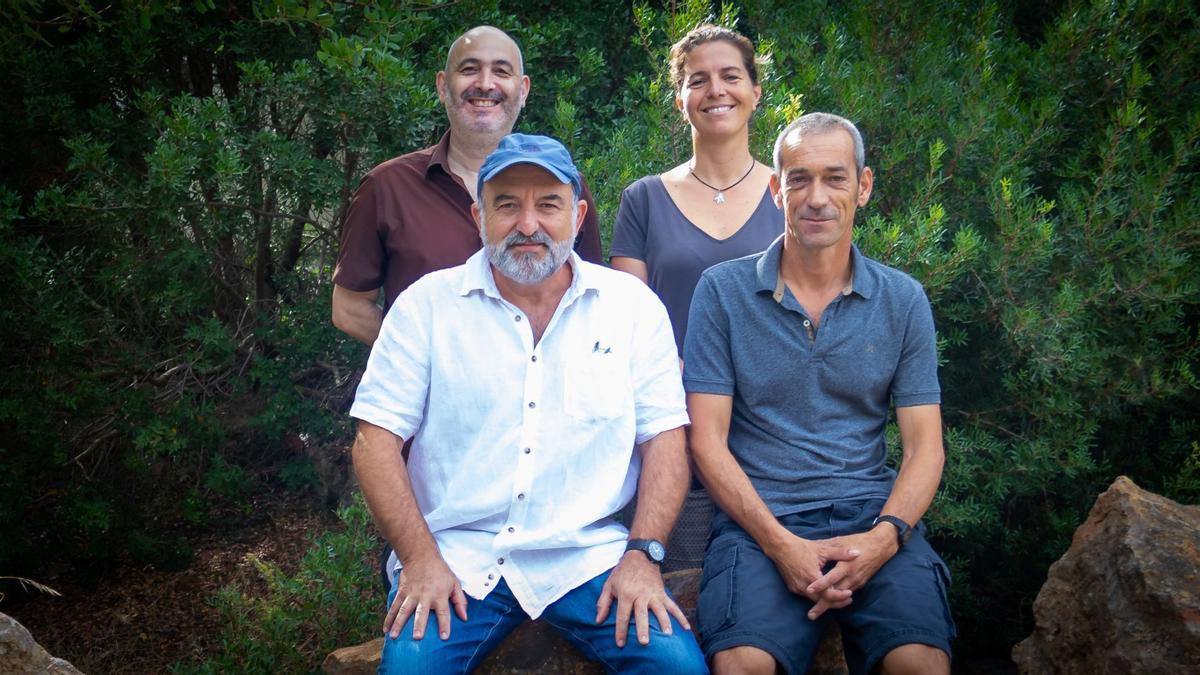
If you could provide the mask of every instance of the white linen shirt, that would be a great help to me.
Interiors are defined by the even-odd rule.
[[[616,565],[624,551],[629,531],[612,518],[634,495],[642,459],[634,446],[688,422],[675,344],[666,311],[656,296],[634,276],[585,262],[571,253],[572,282],[536,346],[527,315],[500,296],[483,250],[461,266],[430,273],[403,292],[386,315],[349,414],[413,441],[407,465],[416,500],[444,558],[468,595],[483,600],[503,576],[522,608],[534,619],[562,595]]]

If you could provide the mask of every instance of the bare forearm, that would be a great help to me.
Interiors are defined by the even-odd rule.
[[[883,509],[883,513],[897,516],[909,524],[914,524],[922,518],[932,501],[940,482],[945,459],[941,429],[940,406],[933,405],[897,409],[897,418],[904,452],[902,463],[891,493]]]
[[[631,538],[638,539],[648,538],[665,540],[673,527],[687,492],[689,477],[685,447],[685,435],[682,427],[661,433],[641,445],[643,460],[638,485],[638,507],[631,529]]]
[[[382,324],[383,312],[376,301],[379,292],[369,292],[363,293],[351,291],[335,285],[332,303],[332,319],[336,327],[367,345],[372,346],[377,338]]]
[[[770,551],[781,541],[790,535],[778,522],[758,493],[724,442],[717,439],[705,439],[694,433],[690,441],[693,459],[699,478],[716,504],[757,542],[770,557]]]
[[[939,447],[935,452],[921,452],[904,461],[898,474],[890,495],[883,509],[883,513],[898,516],[908,524],[916,524],[924,515],[932,501],[940,482],[943,464],[943,455]]]
[[[354,467],[361,489],[379,530],[395,550],[398,557],[406,565],[416,559],[439,555],[436,543],[417,504],[401,451],[403,440],[386,430],[360,420],[352,453]]]

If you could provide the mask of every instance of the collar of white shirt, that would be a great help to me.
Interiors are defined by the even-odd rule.
[[[480,290],[493,299],[503,300],[496,284],[492,267],[486,256],[486,250],[481,250],[471,257],[463,266],[462,284],[459,290],[460,295],[468,295],[470,292]],[[601,291],[601,286],[597,284],[596,274],[587,268],[595,265],[584,266],[577,253],[572,250],[566,263],[572,267],[572,281],[559,306],[569,305],[577,297],[588,290]]]

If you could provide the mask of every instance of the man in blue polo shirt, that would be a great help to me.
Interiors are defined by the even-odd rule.
[[[703,274],[692,303],[684,353],[684,380],[691,420],[690,441],[697,472],[722,512],[714,520],[697,611],[703,649],[716,673],[804,673],[829,619],[839,622],[851,672],[948,673],[954,626],[947,601],[948,568],[923,538],[920,522],[939,484],[944,460],[934,326],[929,304],[919,283],[904,273],[864,257],[852,243],[854,214],[870,197],[873,179],[858,130],[845,118],[814,112],[791,123],[776,140],[771,190],[786,219],[786,231],[766,252],[714,266]],[[894,405],[904,454],[899,474],[886,465],[886,426],[890,404]]]

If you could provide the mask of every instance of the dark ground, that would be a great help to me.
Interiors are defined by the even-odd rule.
[[[69,573],[35,580],[61,592],[61,597],[12,593],[0,604],[0,610],[20,621],[51,654],[67,660],[85,673],[167,673],[174,662],[198,660],[220,648],[217,612],[210,603],[219,588],[234,582],[250,593],[266,588],[250,559],[252,555],[280,566],[287,573],[294,573],[313,536],[338,526],[333,512],[323,513],[310,496],[283,492],[263,494],[255,498],[243,521],[232,522],[221,531],[200,535],[191,541],[196,555],[188,569],[169,573],[150,567],[121,566],[90,590],[72,582]]]
[[[89,675],[167,673],[173,664],[199,660],[219,650],[219,615],[210,603],[219,588],[234,582],[251,595],[266,589],[250,558],[254,556],[280,566],[285,573],[294,573],[313,536],[339,526],[333,512],[318,508],[312,496],[278,491],[257,496],[243,521],[231,522],[224,530],[199,536],[192,541],[196,554],[191,566],[179,572],[165,572],[149,566],[121,566],[92,589],[73,583],[69,573],[36,579],[62,593],[62,597],[13,593],[0,604],[0,611],[16,618],[30,630],[36,640],[52,654],[65,659]],[[1004,659],[974,659],[954,663],[958,675],[1015,675],[1015,664]]]

